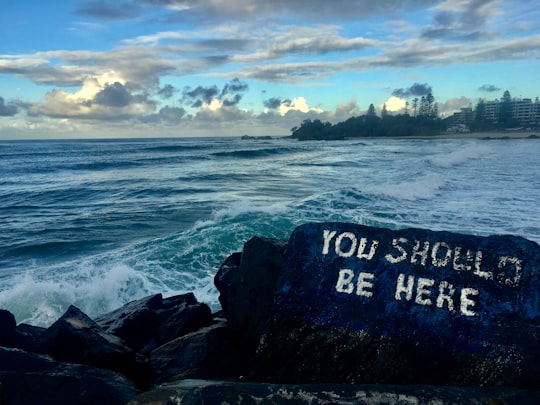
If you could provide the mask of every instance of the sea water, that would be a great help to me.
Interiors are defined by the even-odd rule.
[[[17,321],[46,326],[54,322],[72,303],[92,317],[104,313],[129,301],[159,292],[167,296],[191,291],[214,310],[220,309],[213,278],[223,260],[254,235],[286,239],[297,225],[312,221],[343,221],[395,229],[415,227],[480,235],[514,234],[540,243],[540,139],[369,139],[327,142],[299,142],[288,138],[262,139],[214,138],[36,141],[0,141],[0,307],[14,312]]]

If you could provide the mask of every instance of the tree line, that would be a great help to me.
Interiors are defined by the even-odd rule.
[[[416,135],[431,135],[439,133],[445,129],[445,124],[438,116],[438,107],[433,96],[430,92],[428,95],[414,99],[412,105],[407,102],[405,109],[405,113],[396,115],[389,114],[385,104],[382,106],[380,118],[376,113],[375,107],[371,103],[365,115],[350,118],[345,121],[333,125],[329,122],[323,122],[318,119],[313,120],[309,119],[304,120],[299,126],[291,129],[292,137],[301,140],[311,140],[315,139],[334,140],[358,137],[374,137]]]
[[[433,95],[430,93],[425,96],[413,99],[412,103],[406,102],[404,113],[395,115],[389,114],[384,103],[381,109],[381,115],[377,116],[374,105],[370,104],[366,114],[350,118],[345,121],[333,125],[329,122],[323,122],[318,119],[313,120],[309,119],[304,120],[299,126],[291,129],[292,137],[301,140],[322,139],[332,140],[359,137],[409,136],[414,135],[426,136],[438,134],[453,124],[452,117],[441,119],[438,113],[438,106]],[[486,116],[485,102],[480,99],[467,125],[471,131],[483,131],[504,128],[513,128],[519,124],[513,116],[512,97],[507,89],[501,98],[498,113],[496,120],[489,120]]]

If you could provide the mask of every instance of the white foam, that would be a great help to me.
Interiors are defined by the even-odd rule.
[[[429,199],[433,198],[438,194],[440,189],[445,186],[445,181],[441,175],[434,173],[429,173],[416,178],[394,184],[379,184],[366,187],[363,191],[368,194],[381,197],[388,197],[400,200],[414,200]]]
[[[18,323],[23,322],[39,326],[48,326],[62,315],[71,303],[90,316],[95,316],[114,309],[132,300],[137,299],[149,294],[151,289],[151,284],[145,275],[122,263],[98,266],[91,263],[81,263],[70,272],[39,275],[30,271],[13,279],[9,287],[0,292],[0,306],[13,312]]]
[[[272,215],[279,215],[285,213],[288,209],[286,205],[282,203],[271,204],[265,203],[258,203],[252,200],[246,199],[243,200],[239,200],[227,207],[214,212],[214,217],[218,220],[226,218],[234,218],[249,213],[260,213]]]
[[[449,168],[460,165],[474,159],[477,159],[484,155],[488,154],[492,152],[491,148],[487,145],[479,144],[474,144],[474,145],[466,147],[462,149],[452,151],[448,153],[440,154],[430,158],[428,160],[432,165],[443,168]]]

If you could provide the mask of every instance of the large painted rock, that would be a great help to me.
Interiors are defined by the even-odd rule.
[[[295,382],[396,383],[462,385],[507,385],[537,389],[540,385],[540,245],[522,238],[511,236],[483,237],[417,229],[391,230],[344,223],[318,223],[300,226],[293,233],[286,248],[285,264],[276,288],[272,319],[259,347],[260,363],[258,377],[262,379]]]

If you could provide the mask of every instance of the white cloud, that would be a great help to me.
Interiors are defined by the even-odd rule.
[[[388,112],[395,112],[400,111],[404,109],[406,105],[407,100],[394,96],[392,96],[384,103]],[[382,109],[383,104],[378,107]]]
[[[278,114],[282,116],[286,115],[290,111],[299,111],[303,113],[307,113],[311,111],[317,113],[321,113],[325,111],[317,107],[309,107],[307,100],[303,97],[293,98],[291,101],[285,101],[281,103],[277,110]]]
[[[78,100],[92,100],[96,95],[98,93],[103,90],[106,84],[112,84],[117,82],[123,85],[127,82],[122,78],[120,74],[112,70],[95,76],[90,76],[84,79],[82,84],[82,88],[74,94],[67,94],[68,98],[75,101]]]
[[[210,103],[206,103],[200,108],[203,110],[216,111],[223,107],[223,102],[217,98],[213,98]]]

